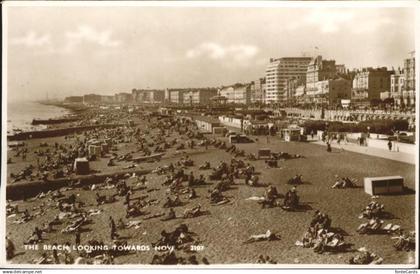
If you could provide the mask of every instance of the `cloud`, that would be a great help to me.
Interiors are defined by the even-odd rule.
[[[41,47],[50,46],[51,44],[51,38],[49,34],[40,35],[34,31],[30,31],[25,35],[21,37],[16,37],[11,39],[10,42],[13,45],[22,45],[30,48],[37,47]]]
[[[236,44],[227,46],[223,46],[217,43],[211,42],[205,42],[192,49],[188,50],[186,53],[186,58],[196,58],[201,57],[213,59],[215,60],[220,59],[233,59],[237,61],[241,61],[249,59],[253,57],[257,54],[259,50],[256,46],[252,45],[240,44]]]
[[[363,26],[352,28],[352,31],[357,34],[362,34],[372,32],[374,32],[381,27],[385,26],[389,26],[396,23],[395,22],[395,21],[390,18],[384,17],[375,17],[370,19],[367,23],[366,20],[364,25],[363,23]]]
[[[120,46],[122,42],[119,40],[113,40],[111,37],[113,31],[109,30],[99,31],[89,26],[83,25],[85,26],[79,26],[77,30],[64,33],[66,38],[67,38],[67,42],[65,48],[68,51],[72,50],[74,47],[83,43],[91,43],[106,48],[114,48]]]
[[[306,23],[317,25],[320,27],[321,32],[326,33],[332,33],[336,32],[340,30],[342,25],[347,23],[352,22],[355,16],[353,12],[349,11],[342,10],[322,9],[314,9],[305,20]]]

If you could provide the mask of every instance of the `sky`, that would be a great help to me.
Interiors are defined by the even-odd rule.
[[[306,8],[184,7],[9,7],[7,11],[7,79],[8,101],[27,100],[54,98],[91,93],[104,94],[113,94],[117,92],[130,92],[134,88],[169,88],[218,86],[251,81],[263,77],[270,57],[303,56],[322,55],[324,59],[333,59],[349,68],[386,66],[397,68],[415,47],[414,10],[409,8]]]

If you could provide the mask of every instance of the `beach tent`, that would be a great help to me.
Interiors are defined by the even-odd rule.
[[[77,175],[84,175],[89,174],[90,169],[89,166],[89,161],[85,158],[76,158],[74,164],[74,170]]]

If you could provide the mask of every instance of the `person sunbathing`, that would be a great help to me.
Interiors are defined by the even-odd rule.
[[[250,243],[254,242],[268,240],[266,241],[271,241],[280,239],[280,236],[274,233],[273,234],[270,230],[266,230],[268,231],[264,234],[251,235],[244,243]]]
[[[198,168],[201,170],[206,170],[211,168],[210,162],[206,161],[206,162]]]
[[[169,211],[165,217],[160,220],[165,221],[166,221],[174,219],[176,219],[176,215],[174,209],[172,208],[170,208]]]
[[[183,218],[191,218],[199,216],[202,212],[201,211],[201,206],[199,205],[190,209],[187,209],[184,211]]]

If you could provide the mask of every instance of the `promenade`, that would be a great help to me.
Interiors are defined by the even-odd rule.
[[[383,158],[397,161],[415,165],[416,159],[415,150],[412,154],[404,152],[391,151],[384,149],[366,146],[361,146],[357,144],[352,143],[348,143],[342,142],[341,144],[337,144],[336,141],[331,143],[331,147],[337,149],[342,149],[346,151],[349,151],[368,155]],[[309,136],[308,140],[314,144],[326,146],[326,144],[319,140],[312,140]]]

